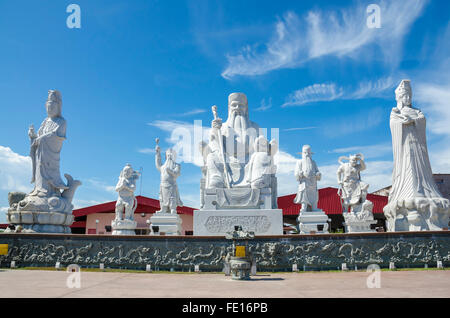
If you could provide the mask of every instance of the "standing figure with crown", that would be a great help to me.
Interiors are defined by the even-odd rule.
[[[403,80],[395,91],[397,106],[392,109],[390,118],[394,163],[392,178],[392,188],[390,192],[388,204],[384,208],[384,213],[386,217],[388,231],[407,231],[440,230],[448,228],[450,203],[448,199],[442,197],[433,178],[428,154],[426,138],[426,120],[424,114],[418,109],[412,107],[412,92],[410,80]]]
[[[10,193],[10,208],[8,212],[8,222],[26,231],[50,233],[71,233],[70,226],[73,221],[72,209],[73,209],[72,201],[75,191],[81,182],[73,179],[69,174],[65,174],[67,184],[61,179],[60,170],[60,154],[63,142],[66,138],[66,121],[62,116],[62,100],[61,93],[56,90],[49,90],[47,100],[45,104],[47,116],[36,133],[32,124],[28,131],[31,145],[30,150],[30,156],[32,160],[32,182],[34,186],[33,191],[27,195],[15,192]]]

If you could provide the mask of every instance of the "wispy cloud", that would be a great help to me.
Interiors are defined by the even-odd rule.
[[[194,109],[190,111],[189,111],[179,114],[177,114],[177,116],[182,117],[186,117],[194,115],[198,115],[199,114],[204,113],[208,110],[204,109]]]
[[[336,138],[340,136],[363,131],[370,129],[377,126],[385,119],[386,115],[382,107],[377,107],[351,116],[343,116],[334,118],[325,123],[323,126],[322,132],[328,137]]]
[[[261,104],[260,107],[253,109],[256,111],[265,111],[271,108],[272,106],[272,100],[271,96],[268,100],[268,102],[266,102],[265,98],[261,100]]]
[[[366,6],[362,5],[338,11],[322,11],[318,10],[310,11],[302,18],[290,11],[285,13],[275,25],[272,37],[263,45],[248,45],[242,48],[239,53],[227,55],[228,65],[222,73],[223,78],[230,79],[239,75],[250,76],[261,75],[277,69],[298,67],[309,61],[323,56],[350,57],[357,57],[373,46],[380,48],[385,62],[392,66],[398,63],[401,54],[401,46],[403,37],[409,30],[414,21],[418,18],[427,2],[420,0],[412,0],[407,2],[407,9],[404,2],[398,1],[382,1],[378,3],[381,9],[382,27],[378,29],[369,29],[366,24],[367,15]]]
[[[393,89],[395,85],[393,78],[390,75],[389,77],[381,78],[375,81],[367,80],[359,82],[357,88],[349,87],[340,87],[334,83],[326,84],[314,84],[295,91],[287,96],[285,103],[281,107],[296,106],[301,106],[316,102],[332,101],[340,99],[352,100],[377,97],[383,97],[387,91]]]
[[[337,87],[334,83],[332,84],[314,84],[298,90],[290,94],[287,98],[286,102],[281,107],[292,106],[299,106],[314,102],[327,101],[331,101],[336,99],[342,96],[343,92],[342,88]]]
[[[110,193],[116,193],[114,185],[109,185],[103,181],[96,178],[92,178],[87,180],[89,185],[97,189]]]
[[[348,99],[361,99],[369,97],[379,97],[383,95],[383,93],[390,89],[392,89],[395,85],[395,83],[392,76],[387,76],[389,77],[382,78],[375,81],[364,81],[360,82],[357,90],[348,94]],[[393,91],[391,95],[393,97]]]
[[[294,127],[296,128],[291,128],[283,129],[283,131],[294,131],[309,130],[319,128],[317,127]]]
[[[155,153],[155,149],[153,148],[142,148],[137,150],[139,151],[137,152],[144,154],[153,154]]]
[[[354,146],[334,149],[328,152],[330,153],[343,154],[348,155],[358,153],[362,153],[366,159],[369,158],[374,158],[381,157],[388,154],[392,153],[392,147],[391,143],[381,143],[381,144],[361,146]]]

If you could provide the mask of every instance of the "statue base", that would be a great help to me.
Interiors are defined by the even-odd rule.
[[[135,230],[137,226],[137,222],[133,220],[113,220],[111,223],[112,230],[112,235],[136,235]]]
[[[345,221],[343,224],[345,227],[345,233],[350,233],[375,232],[375,229],[371,229],[371,225],[378,223],[376,222],[378,221],[374,220],[373,215],[368,215],[364,217],[357,215],[359,214],[349,213],[343,213],[343,216]]]
[[[193,225],[194,235],[203,236],[225,236],[227,233],[235,230],[235,226],[241,226],[243,231],[250,231],[255,233],[255,235],[283,235],[283,221],[282,210],[278,209],[230,209],[228,210],[198,210],[194,211],[194,223]]]
[[[440,197],[431,198],[421,197],[414,197],[412,198],[402,199],[388,203],[383,209],[384,214],[386,218],[387,232],[399,231],[438,231],[448,228],[448,225],[450,213],[450,200]]]
[[[298,227],[300,234],[309,234],[313,233],[324,234],[329,233],[328,230],[329,226],[328,221],[331,221],[326,214],[321,210],[312,211],[300,212],[300,213],[297,219]]]
[[[38,233],[71,233],[70,225],[73,223],[74,217],[71,213],[59,212],[37,211],[18,211],[14,209],[9,209],[7,213],[7,223],[16,226],[16,232],[21,231],[21,232]]]
[[[162,235],[160,234],[169,235],[182,235],[182,226],[181,228],[182,221],[181,217],[177,214],[165,213],[160,212],[156,212],[150,219],[151,225],[151,231],[152,235]],[[158,227],[158,231],[156,233],[152,228]]]

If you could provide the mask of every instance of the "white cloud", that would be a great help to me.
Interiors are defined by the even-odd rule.
[[[298,158],[286,152],[279,150],[277,154],[274,157],[275,164],[277,167],[277,172],[278,196],[288,195],[296,192],[298,185],[294,176],[295,165]]]
[[[140,148],[142,149],[138,149],[139,154],[140,153],[147,154],[155,154],[155,149],[153,148]]]
[[[210,128],[202,126],[202,120],[195,120],[194,123],[190,123],[181,121],[164,121],[158,120],[147,124],[156,127],[170,134],[166,141],[177,153],[177,161],[186,163],[190,163],[199,166],[203,166],[203,159],[199,151],[199,143],[202,141],[208,141]]]
[[[96,178],[92,178],[87,180],[90,186],[103,191],[111,193],[116,193],[114,185],[109,185],[102,181]]]
[[[8,192],[15,191],[30,192],[33,187],[31,183],[32,165],[31,158],[28,156],[23,156],[16,153],[8,147],[0,146],[0,189]]]
[[[382,28],[376,29],[369,29],[366,24],[367,15],[366,6],[360,5],[355,8],[344,9],[339,12],[333,11],[309,11],[304,17],[300,18],[293,12],[287,12],[275,25],[275,29],[272,36],[264,46],[248,45],[242,48],[240,52],[234,55],[227,55],[228,65],[222,73],[223,77],[229,79],[237,75],[252,76],[264,74],[277,69],[298,67],[310,60],[324,56],[349,57],[355,58],[364,57],[365,50],[374,46],[380,48],[385,62],[392,66],[397,64],[401,54],[401,46],[403,37],[421,13],[427,1],[417,0],[411,0],[406,3],[401,1],[382,1],[378,3],[381,9]]]
[[[395,85],[392,75],[388,77],[382,78],[376,81],[366,81],[360,82],[357,90],[349,94],[349,99],[361,99],[369,97],[377,97],[390,88],[391,90]],[[394,93],[392,89],[392,95],[392,97]]]
[[[176,116],[184,117],[191,116],[191,115],[195,115],[199,114],[204,113],[208,110],[205,109],[193,109],[193,110],[186,112],[183,113]]]
[[[309,130],[319,128],[317,127],[312,126],[310,127],[300,127],[288,128],[282,130],[284,131],[294,131],[305,130]]]
[[[265,99],[263,99],[262,98],[261,103],[260,107],[253,109],[256,111],[265,111],[271,108],[272,106],[272,98],[270,97],[267,103]]]
[[[394,83],[393,79],[390,75],[389,77],[381,78],[375,81],[368,80],[360,82],[357,88],[346,88],[337,86],[335,83],[327,84],[314,84],[298,90],[288,95],[285,102],[281,107],[294,106],[300,106],[311,103],[316,102],[331,101],[339,99],[343,99],[352,100],[373,97],[381,97],[387,90],[392,89],[392,95],[393,91]]]
[[[287,98],[286,102],[281,107],[292,106],[298,106],[314,102],[327,101],[331,101],[337,99],[343,95],[343,89],[338,87],[334,84],[314,84],[298,90],[290,94]]]
[[[322,131],[327,137],[338,137],[340,136],[367,130],[377,126],[386,118],[386,114],[382,108],[375,108],[350,116],[344,116],[335,118],[331,120],[324,124]]]
[[[341,148],[337,148],[328,152],[331,153],[342,154],[347,155],[351,154],[362,153],[366,159],[369,158],[374,158],[381,157],[388,154],[392,154],[392,147],[391,143],[383,143],[381,144],[361,146],[354,146]]]

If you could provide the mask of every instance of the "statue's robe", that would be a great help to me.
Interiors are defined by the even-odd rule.
[[[306,204],[316,208],[318,200],[317,179],[317,175],[319,171],[315,162],[310,158],[302,158],[296,162],[296,166],[294,172],[295,176],[299,182],[298,192],[294,200],[294,203],[299,204]],[[301,178],[301,173],[303,174],[303,178]]]
[[[30,155],[32,159],[33,167],[33,174],[31,182],[35,184],[34,190],[29,194],[32,195],[45,196],[55,194],[60,196],[59,189],[68,189],[68,188],[60,177],[60,150],[61,152],[63,142],[66,138],[66,122],[64,118],[60,117],[49,117],[44,120],[39,129],[37,137],[40,138],[37,144],[31,147]]]
[[[367,183],[360,181],[360,175],[361,167],[362,166],[358,165],[354,167],[349,163],[345,163],[341,169],[344,175],[343,182],[343,190],[341,194],[341,198],[343,199],[345,204],[350,205],[354,205],[360,203],[363,193],[367,192],[369,186]]]
[[[224,179],[224,165],[223,167],[224,158],[223,153],[225,154],[226,166],[226,170],[228,174],[231,187],[244,186],[250,187],[246,182],[248,173],[248,169],[247,165],[250,160],[251,156],[254,151],[254,143],[256,139],[260,134],[260,126],[246,118],[246,127],[242,129],[230,119],[224,123],[220,129],[223,150],[220,149],[218,130],[213,128],[210,135],[210,147],[212,151],[208,156],[206,161],[208,177],[207,178],[207,188],[221,188],[226,187]]]
[[[390,118],[390,127],[392,135],[392,140],[394,163],[392,178],[393,182],[389,197],[389,203],[405,199],[417,197],[424,197],[431,198],[442,197],[432,176],[432,171],[428,155],[426,139],[426,119],[422,112],[419,110],[408,107],[403,107],[401,113],[396,107],[392,110]],[[406,114],[415,121],[411,124],[404,124],[402,114]]]
[[[166,207],[171,208],[171,199],[173,199],[175,206],[183,206],[183,203],[180,198],[178,187],[176,182],[176,178],[180,175],[181,171],[181,165],[173,161],[166,160],[166,161],[159,169],[161,173],[161,179],[159,197],[161,208]]]

